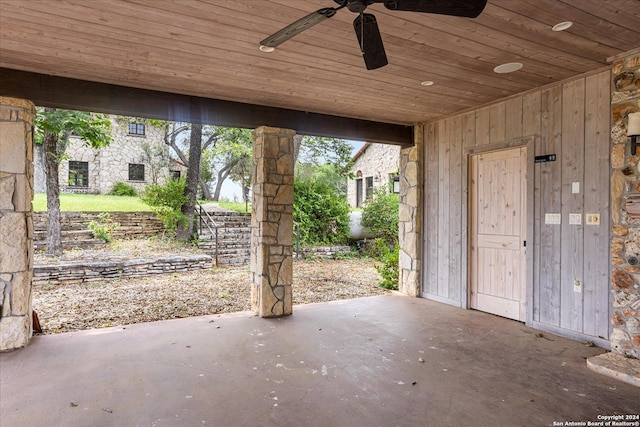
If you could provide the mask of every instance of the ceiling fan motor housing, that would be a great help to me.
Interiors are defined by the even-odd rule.
[[[360,13],[364,11],[370,4],[374,3],[374,0],[333,0],[337,3],[342,7],[346,6],[350,11],[356,13]]]

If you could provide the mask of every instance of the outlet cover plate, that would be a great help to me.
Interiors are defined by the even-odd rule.
[[[600,215],[591,213],[592,214],[586,214],[586,224],[589,225],[600,225]]]
[[[570,213],[569,218],[569,223],[572,225],[581,225],[582,223],[582,214],[578,213]]]

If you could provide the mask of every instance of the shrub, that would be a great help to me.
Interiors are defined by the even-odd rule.
[[[99,220],[93,220],[89,222],[88,227],[92,232],[94,237],[99,238],[103,240],[108,243],[112,241],[112,235],[119,226],[119,224],[113,221],[110,217],[109,213],[105,212],[98,214]]]
[[[371,199],[366,202],[362,210],[361,225],[372,231],[376,237],[383,239],[391,249],[398,243],[399,211],[399,199],[397,194],[389,193],[385,186],[375,190]]]
[[[397,242],[391,250],[383,239],[378,238],[375,241],[376,248],[379,254],[377,258],[383,265],[376,265],[375,268],[382,277],[382,280],[379,284],[380,287],[393,290],[398,290],[399,286],[399,246]]]
[[[137,192],[134,187],[125,183],[121,182],[116,182],[113,187],[109,194],[117,196],[137,196]]]
[[[164,225],[167,230],[175,230],[179,222],[185,225],[187,218],[181,211],[183,204],[187,203],[187,196],[185,195],[186,179],[183,177],[176,180],[169,180],[165,185],[151,185],[146,188],[141,199],[151,207],[152,211],[162,220]]]
[[[349,238],[349,224],[348,205],[344,196],[340,196],[335,190],[324,184],[312,181],[295,180],[294,185],[294,195],[293,218],[299,225],[300,240],[303,245],[325,245],[344,244]]]

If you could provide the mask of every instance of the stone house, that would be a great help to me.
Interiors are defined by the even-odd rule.
[[[79,137],[71,135],[66,150],[67,157],[59,164],[59,180],[61,193],[109,194],[115,183],[122,182],[133,187],[138,191],[143,190],[148,184],[163,184],[169,176],[179,177],[186,169],[183,165],[170,158],[168,146],[164,142],[165,130],[160,127],[149,124],[146,120],[110,115],[112,140],[108,146],[97,149],[87,147]],[[34,145],[34,192],[46,192],[46,181],[44,159],[41,145]]]
[[[363,202],[370,198],[375,188],[387,186],[389,190],[399,194],[399,169],[400,147],[391,145],[365,143],[353,157],[353,165],[350,170],[353,177],[348,179],[347,190],[347,198],[350,207],[354,208],[361,207]]]

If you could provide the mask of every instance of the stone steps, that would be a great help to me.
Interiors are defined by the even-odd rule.
[[[247,214],[231,212],[208,212],[218,226],[218,241],[217,252],[218,264],[225,265],[231,265],[246,264],[250,262],[251,220],[251,215]],[[205,225],[199,237],[198,247],[213,258],[216,256],[216,248],[215,235],[210,232]]]
[[[245,248],[223,249],[219,249],[217,254],[218,264],[221,265],[229,265],[248,264],[250,261],[250,251],[249,246]],[[204,253],[210,256],[214,261],[216,256],[214,249],[206,250],[205,248]]]

